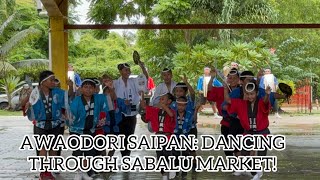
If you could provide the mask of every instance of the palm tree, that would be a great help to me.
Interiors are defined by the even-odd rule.
[[[7,93],[8,105],[8,109],[13,109],[11,101],[12,99],[12,94],[17,87],[22,85],[24,82],[19,80],[21,79],[12,75],[9,75],[4,78],[0,80],[0,88],[5,91],[6,95]]]
[[[0,42],[0,61],[1,65],[0,74],[2,78],[0,81],[1,86],[0,88],[4,90],[6,92],[8,99],[9,105],[9,109],[11,109],[11,98],[12,93],[17,87],[17,86],[21,85],[20,78],[16,77],[9,73],[11,71],[15,69],[7,62],[6,55],[16,47],[20,43],[33,35],[36,35],[41,33],[40,31],[31,27],[30,28],[22,30],[15,34],[7,40],[3,41],[5,42]],[[12,0],[0,0],[0,24],[2,20],[3,21],[4,21],[0,26],[0,36],[4,36],[4,31],[10,24],[12,20],[16,17],[16,13],[14,11],[15,2]],[[12,14],[9,17],[8,14]],[[3,17],[8,17],[6,18]]]

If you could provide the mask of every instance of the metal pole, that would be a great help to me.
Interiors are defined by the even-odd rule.
[[[51,31],[49,28],[49,34],[48,32],[49,36],[49,69],[52,70],[52,59],[51,44]]]

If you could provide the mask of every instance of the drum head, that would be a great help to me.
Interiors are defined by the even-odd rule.
[[[30,95],[29,102],[31,105],[32,105],[36,104],[40,97],[40,93],[39,92],[38,87],[37,87],[33,89]]]
[[[146,77],[142,74],[141,74],[137,77],[138,83],[138,87],[139,91],[141,91],[146,92],[147,90],[147,81]]]
[[[282,92],[287,95],[290,96],[291,96],[293,92],[292,93],[292,88],[288,85],[284,83],[279,83],[279,85],[278,86],[281,91]]]
[[[136,51],[134,51],[133,54],[133,60],[136,65],[138,65],[140,62],[140,56],[138,52]]]

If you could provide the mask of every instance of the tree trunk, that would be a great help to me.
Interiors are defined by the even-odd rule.
[[[11,92],[10,94],[9,90],[7,86],[6,91],[8,101],[8,105],[7,109],[9,110],[13,109],[12,106],[12,104],[11,99],[12,101]]]

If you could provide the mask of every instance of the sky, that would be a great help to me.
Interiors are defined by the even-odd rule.
[[[87,24],[90,22],[87,22],[87,14],[89,10],[89,7],[90,3],[86,0],[80,0],[82,1],[81,5],[80,5],[76,7],[76,11],[79,17],[79,24]]]
[[[79,18],[79,22],[76,24],[91,24],[93,23],[89,23],[87,20],[88,17],[87,16],[89,10],[90,2],[89,2],[86,0],[80,0],[81,4],[82,5],[77,6],[75,9],[75,10],[77,13]],[[112,32],[116,32],[120,34],[121,36],[123,33],[123,31],[128,31],[134,33],[138,32],[136,31],[138,30],[124,30],[119,29],[115,30],[109,30]],[[115,24],[124,24],[127,22],[124,22],[116,21]]]

